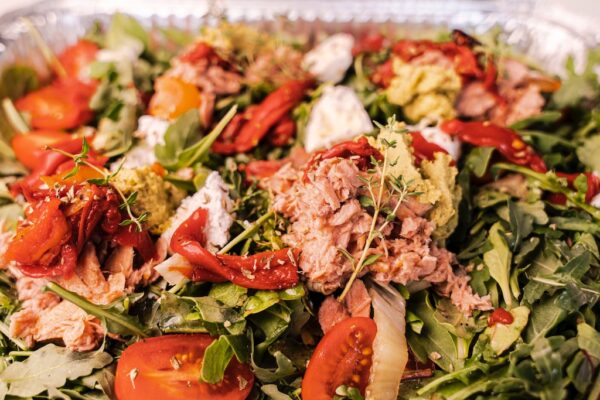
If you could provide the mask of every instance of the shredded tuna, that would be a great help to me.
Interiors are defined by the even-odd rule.
[[[275,47],[273,51],[265,51],[258,55],[248,66],[245,71],[244,81],[251,86],[260,84],[266,82],[279,86],[287,81],[291,79],[301,79],[307,75],[301,67],[301,62],[303,57],[303,53],[289,46],[282,45]]]
[[[338,323],[350,317],[370,317],[371,299],[365,286],[361,280],[356,280],[349,291],[343,302],[339,302],[335,297],[329,296],[324,300],[319,309],[318,316],[319,323],[323,332],[326,333]]]
[[[175,58],[172,62],[172,66],[165,74],[165,76],[175,77],[199,87],[203,92],[215,94],[219,95],[224,94],[233,94],[239,92],[241,85],[241,76],[235,72],[229,71],[218,65],[209,65],[208,60],[200,60],[192,63]]]
[[[283,240],[289,246],[301,249],[299,265],[310,289],[329,294],[345,285],[353,271],[352,262],[342,253],[349,253],[355,260],[360,259],[373,218],[360,204],[358,199],[364,192],[360,171],[350,159],[333,158],[321,161],[307,179],[303,179],[303,171],[295,168],[290,164],[286,165],[264,183],[273,196],[272,207],[291,220],[291,224]],[[362,274],[371,273],[375,279],[385,282],[391,281],[405,284],[415,281],[424,281],[437,285],[443,285],[443,290],[462,311],[471,312],[474,308],[483,309],[490,306],[489,298],[481,298],[472,292],[462,268],[457,264],[454,254],[440,247],[431,239],[436,225],[423,217],[431,207],[409,196],[397,211],[398,221],[388,225],[382,234],[384,239],[376,238],[367,254],[378,254],[380,258],[363,270]],[[327,328],[331,322],[356,313],[358,308],[368,315],[369,303],[361,304],[353,301],[366,296],[351,296],[352,291],[359,290],[354,284],[349,293],[350,303],[341,308],[330,300],[326,299],[319,314],[321,324]]]
[[[23,308],[10,317],[10,335],[23,339],[31,347],[37,342],[62,341],[67,348],[76,351],[87,351],[96,348],[105,334],[99,320],[68,301],[63,301],[53,293],[41,291],[49,280],[42,278],[32,278],[24,276],[18,271],[10,269],[16,279],[16,289]],[[153,267],[166,258],[166,245],[159,240],[157,244],[157,257],[138,268],[134,268],[134,253],[132,248],[124,246],[114,249],[102,269],[93,244],[86,245],[79,259],[77,268],[71,276],[56,278],[56,283],[96,304],[107,304],[116,300],[140,285],[146,285],[158,276]],[[110,273],[105,279],[105,271]]]

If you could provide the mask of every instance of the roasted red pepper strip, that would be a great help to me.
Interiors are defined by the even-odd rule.
[[[537,172],[546,172],[547,168],[542,158],[528,145],[522,140],[520,136],[511,129],[503,127],[487,122],[465,122],[458,120],[450,120],[442,123],[441,128],[444,132],[457,137],[462,141],[477,146],[494,147],[500,152],[503,157],[514,164],[527,166]]]
[[[72,129],[80,126],[90,121],[94,115],[89,106],[89,102],[94,93],[96,88],[94,84],[87,84],[72,78],[65,78],[55,81],[50,85],[28,94],[24,97],[16,101],[15,105],[19,111],[28,113],[31,117],[31,124],[33,128],[55,130]]]
[[[447,154],[446,150],[440,146],[434,143],[427,141],[420,132],[416,131],[410,132],[412,137],[412,141],[413,153],[415,157],[415,161],[416,165],[420,165],[424,160],[435,160],[435,153],[441,152]]]
[[[65,173],[70,170],[75,166],[72,158],[54,151],[47,151],[41,154],[38,166],[27,176],[11,185],[10,188],[12,195],[23,194],[28,201],[32,199],[35,193],[43,183],[39,178],[43,176],[51,176],[56,174]],[[54,148],[73,154],[77,154],[81,152],[83,143],[83,138],[74,138],[53,145]],[[87,157],[87,161],[101,168],[106,162],[108,158],[98,155],[91,147]]]
[[[206,209],[199,208],[184,222],[176,230],[171,240],[170,247],[177,253],[183,256],[194,265],[194,271],[192,275],[192,280],[210,280],[219,282],[229,281],[243,287],[254,289],[276,290],[290,288],[297,284],[299,278],[296,265],[296,260],[298,256],[298,252],[289,248],[276,251],[264,252],[249,256],[215,255],[202,246],[205,242],[204,231],[208,217],[208,213]]]
[[[287,117],[289,113],[302,99],[307,91],[314,83],[309,80],[294,80],[284,84],[266,97],[259,105],[244,113],[244,117],[233,119],[230,124],[234,127],[225,130],[222,136],[213,145],[212,150],[221,154],[231,154],[248,152],[258,145],[261,140],[274,128],[283,120]],[[243,119],[247,119],[242,124]]]
[[[130,246],[136,249],[146,263],[156,256],[156,248],[147,230],[139,231],[135,225],[130,225],[125,227],[121,226],[119,230],[113,238],[112,240],[117,244],[123,246]]]
[[[355,141],[348,141],[340,143],[327,150],[314,154],[307,164],[306,169],[308,172],[314,166],[316,162],[327,159],[336,157],[345,158],[355,157],[355,162],[360,169],[366,168],[370,163],[372,157],[379,161],[383,161],[383,156],[377,149],[370,145],[367,138],[364,136]]]
[[[72,240],[71,228],[66,217],[60,209],[61,201],[55,198],[49,198],[49,200],[40,202],[34,206],[33,211],[27,217],[27,222],[19,226],[15,236],[9,244],[6,253],[6,258],[11,261],[15,261],[19,268],[23,267],[22,272],[30,276],[46,276],[50,274],[54,276],[74,270],[77,258],[77,249],[68,243]]]
[[[269,132],[267,135],[267,139],[268,143],[274,146],[278,147],[285,146],[291,144],[293,138],[296,132],[296,122],[288,115],[282,118]]]

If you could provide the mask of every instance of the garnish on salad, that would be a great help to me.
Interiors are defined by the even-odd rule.
[[[600,397],[600,161],[600,96],[598,50],[590,50],[586,68],[577,72],[569,61],[564,79],[549,74],[506,45],[492,32],[475,37],[458,30],[420,39],[369,32],[308,36],[225,22],[192,33],[174,28],[145,28],[132,17],[116,13],[108,25],[97,24],[77,42],[55,55],[32,25],[26,24],[53,74],[47,80],[24,63],[4,68],[0,77],[0,398],[159,399],[393,400],[398,399],[596,399]]]

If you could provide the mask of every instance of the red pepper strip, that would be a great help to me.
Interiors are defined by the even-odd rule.
[[[556,172],[556,175],[563,178],[566,178],[570,188],[574,189],[574,181],[579,175],[584,174],[587,178],[587,182],[586,203],[590,203],[595,196],[600,193],[600,178],[593,173],[589,172],[581,173],[568,173]],[[552,193],[547,196],[549,201],[553,203],[562,205],[566,204],[566,198],[564,195],[556,193]]]
[[[75,167],[72,158],[54,151],[48,151],[43,153],[38,167],[32,171],[30,175],[18,181],[10,187],[12,195],[23,194],[29,200],[42,183],[39,178],[43,176],[50,176],[59,173],[65,172]],[[82,151],[83,138],[74,138],[53,145],[54,148],[73,154],[77,154]],[[102,167],[108,159],[99,155],[91,148],[88,154],[87,161],[97,166]]]
[[[286,163],[282,160],[256,160],[248,163],[248,164],[240,166],[240,170],[245,171],[247,179],[261,179],[268,178],[272,176]]]
[[[352,49],[352,55],[355,57],[362,53],[375,53],[381,51],[383,48],[385,37],[381,33],[377,32],[371,32],[366,35],[358,39]]]
[[[282,120],[302,99],[307,91],[314,83],[309,80],[294,80],[286,83],[270,94],[247,116],[248,121],[245,122],[234,136],[232,142],[226,142],[221,139],[213,144],[213,150],[218,153],[225,154],[243,153],[252,150],[264,138],[266,134]]]
[[[381,64],[376,67],[373,73],[370,77],[370,80],[375,84],[381,87],[386,88],[390,86],[391,82],[395,75],[393,68],[393,59],[389,59],[382,64]]]
[[[491,314],[488,319],[488,325],[489,327],[493,326],[498,323],[506,325],[510,325],[514,320],[514,318],[511,313],[502,308],[496,308]]]
[[[412,141],[413,153],[415,157],[415,163],[418,167],[424,160],[435,160],[435,153],[441,152],[448,154],[446,150],[440,146],[434,143],[427,141],[420,132],[416,131],[410,132],[412,137]]]
[[[147,230],[139,231],[135,225],[130,225],[125,227],[121,226],[119,230],[112,239],[116,244],[123,246],[129,246],[135,248],[145,262],[149,261],[156,256],[156,248]]]
[[[67,275],[74,271],[77,265],[78,252],[74,245],[67,243],[60,248],[60,258],[56,264],[48,266],[40,265],[19,264],[18,268],[24,275],[35,278],[48,277],[54,277]]]
[[[219,282],[229,281],[246,288],[272,290],[290,288],[297,284],[299,278],[296,265],[296,260],[299,252],[288,248],[276,251],[264,252],[249,256],[215,255],[202,246],[205,241],[204,231],[208,217],[208,213],[206,209],[199,208],[184,222],[176,230],[171,240],[170,247],[177,253],[183,256],[194,265],[194,271],[191,279],[206,279]]]
[[[459,120],[450,120],[442,123],[441,128],[444,132],[457,137],[462,141],[477,146],[494,147],[501,153],[503,157],[514,164],[528,166],[533,170],[537,172],[546,172],[547,168],[542,158],[516,134],[513,130],[487,122],[463,122]]]
[[[267,135],[267,139],[268,143],[274,146],[279,147],[284,146],[290,144],[296,132],[296,122],[288,115],[283,117]]]
[[[222,59],[215,51],[213,47],[208,44],[204,42],[198,42],[188,51],[178,56],[179,60],[187,63],[196,64],[202,61],[207,60],[211,65],[218,64],[226,64],[225,60]]]
[[[27,222],[19,226],[15,236],[9,244],[6,253],[6,258],[11,261],[15,261],[20,269],[24,266],[23,273],[32,276],[42,276],[47,273],[60,274],[73,270],[76,264],[77,254],[76,248],[69,243],[72,239],[71,228],[65,216],[60,209],[61,201],[55,198],[50,198],[49,200],[38,203],[34,208],[33,212],[27,216]],[[54,261],[60,256],[58,263]]]

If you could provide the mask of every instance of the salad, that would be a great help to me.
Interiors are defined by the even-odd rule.
[[[503,42],[501,32],[491,31],[476,38],[456,29],[427,38],[396,37],[375,32],[306,35],[264,31],[254,26],[224,22],[193,33],[166,27],[147,30],[131,16],[115,14],[109,24],[96,23],[81,39],[55,55],[30,23],[30,29],[53,74],[47,78],[23,63],[5,67],[0,77],[0,399],[273,399],[277,400],[374,399],[600,399],[600,248],[600,86],[597,75],[600,53],[594,49],[580,72],[569,59],[563,80],[549,74]]]

